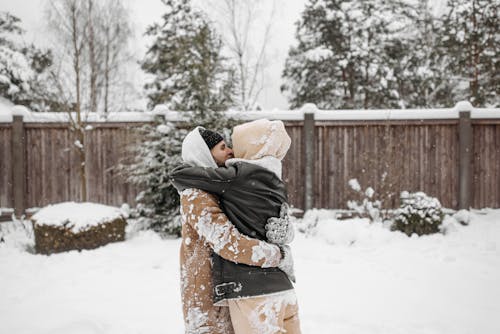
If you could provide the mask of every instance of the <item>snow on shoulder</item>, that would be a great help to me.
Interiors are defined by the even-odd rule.
[[[37,225],[45,225],[66,227],[71,228],[72,232],[77,233],[97,225],[112,221],[119,218],[123,219],[123,215],[120,209],[110,206],[87,202],[80,203],[72,202],[64,202],[44,207],[33,216],[32,219]]]

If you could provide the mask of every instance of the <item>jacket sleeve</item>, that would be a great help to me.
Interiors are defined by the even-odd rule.
[[[223,194],[231,184],[236,177],[237,173],[237,170],[235,166],[214,168],[189,166],[190,165],[181,165],[173,170],[169,175],[170,180],[176,189],[180,192],[186,189],[193,188],[204,190],[211,193],[219,195]]]
[[[197,232],[217,254],[223,258],[232,262],[261,267],[277,267],[281,259],[281,253],[280,248],[276,245],[252,238],[240,233],[234,225],[229,220],[220,208],[216,197],[204,191],[193,189],[187,189],[181,193],[182,206],[181,211],[184,222],[190,224]]]

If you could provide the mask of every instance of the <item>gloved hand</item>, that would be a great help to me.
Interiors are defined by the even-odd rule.
[[[278,268],[285,272],[290,280],[295,283],[294,265],[290,246],[288,245],[284,245],[280,246],[282,257],[282,258],[279,264],[278,263]]]
[[[290,219],[289,211],[289,207],[287,203],[283,203],[281,207],[280,213],[280,217],[272,217],[267,220],[267,224],[265,226],[266,231],[266,236],[269,242],[280,245],[288,244],[292,242],[294,238],[294,228]]]

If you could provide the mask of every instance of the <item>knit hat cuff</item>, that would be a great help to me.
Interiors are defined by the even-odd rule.
[[[207,129],[201,128],[199,128],[199,130],[200,134],[210,150],[219,143],[224,140],[222,136],[218,133]]]

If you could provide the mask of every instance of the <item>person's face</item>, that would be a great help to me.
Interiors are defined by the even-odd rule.
[[[225,162],[229,159],[234,157],[233,150],[229,147],[226,144],[224,140],[215,145],[210,151],[217,165],[221,167],[225,166]]]

